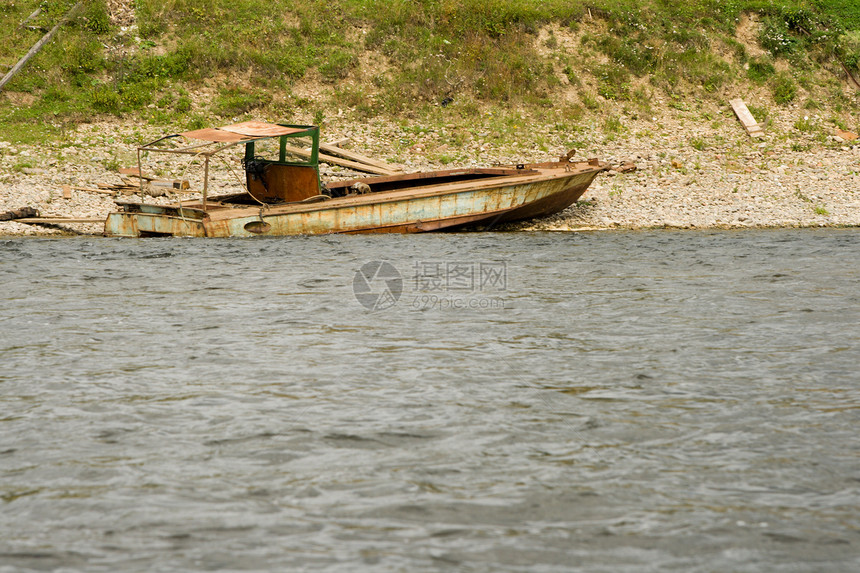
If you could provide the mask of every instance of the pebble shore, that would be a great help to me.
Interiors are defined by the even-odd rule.
[[[615,166],[633,161],[637,170],[627,173],[612,170],[600,175],[577,204],[553,217],[505,227],[509,229],[560,231],[665,228],[837,227],[860,226],[860,141],[841,138],[823,118],[807,116],[796,108],[768,121],[764,139],[751,139],[725,110],[714,112],[715,121],[691,121],[689,117],[673,116],[615,122],[610,129],[594,120],[594,125],[578,128],[575,134],[557,126],[529,125],[527,129],[500,137],[487,127],[465,127],[454,124],[426,128],[383,120],[324,125],[323,140],[349,139],[343,146],[376,158],[399,163],[409,171],[543,161],[565,153],[572,140],[577,141],[577,158],[597,157]],[[136,166],[136,146],[163,135],[166,131],[137,125],[98,123],[81,125],[63,141],[40,146],[16,145],[0,140],[0,213],[27,206],[36,208],[43,217],[103,218],[116,207],[111,196],[73,190],[71,199],[63,198],[63,185],[93,188],[99,183],[121,183],[117,168]],[[101,235],[101,224],[67,224],[51,227],[28,225],[9,221],[0,223],[0,235],[46,236],[76,234]],[[213,193],[240,190],[238,161],[232,171],[220,163],[213,171]],[[186,176],[185,168],[158,163],[145,166],[168,178]],[[322,165],[324,178],[356,175],[339,167]],[[146,202],[174,202],[175,198],[146,198]],[[135,194],[120,200],[140,200]]]

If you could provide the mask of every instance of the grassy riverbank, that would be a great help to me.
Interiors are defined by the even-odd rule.
[[[770,108],[797,104],[812,110],[826,110],[843,129],[857,129],[858,101],[848,73],[860,78],[860,7],[850,0],[720,1],[633,0],[458,1],[320,0],[268,2],[257,0],[138,0],[134,3],[112,0],[86,0],[78,16],[8,84],[0,97],[0,127],[6,140],[29,141],[58,137],[76,125],[100,117],[119,117],[153,125],[193,127],[251,115],[281,120],[299,118],[323,123],[337,116],[359,121],[374,117],[430,120],[441,115],[467,122],[490,115],[502,119],[489,126],[503,133],[523,116],[540,116],[572,129],[590,118],[634,119],[674,109],[684,109],[752,92],[766,96],[756,115],[768,115]],[[9,67],[76,3],[72,0],[5,1],[0,23],[9,32],[0,42],[0,64]],[[23,27],[19,26],[41,4],[42,10]]]

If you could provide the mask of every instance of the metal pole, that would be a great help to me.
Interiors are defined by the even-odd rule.
[[[204,179],[203,192],[203,197],[202,204],[204,213],[205,212],[207,204],[208,187],[209,169],[209,162],[210,158],[208,154],[205,157]]]
[[[137,149],[138,175],[139,185],[141,201],[143,201],[143,184],[142,167],[141,152],[140,148]]]

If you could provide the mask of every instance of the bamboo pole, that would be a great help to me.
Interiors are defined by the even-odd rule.
[[[53,37],[62,26],[72,18],[81,7],[84,2],[78,2],[74,7],[70,9],[62,19],[30,49],[26,55],[18,61],[18,62],[0,81],[0,90],[23,68],[25,64],[43,48]]]

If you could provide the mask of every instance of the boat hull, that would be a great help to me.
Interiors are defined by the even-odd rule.
[[[487,225],[548,215],[563,210],[580,198],[603,166],[580,164],[530,170],[527,174],[487,180],[443,184],[339,198],[317,203],[256,207],[227,205],[207,209],[167,207],[133,204],[126,205],[125,210],[108,215],[105,226],[105,235],[117,237],[168,236],[223,237],[300,235],[340,233],[399,233],[428,232],[479,224]]]

